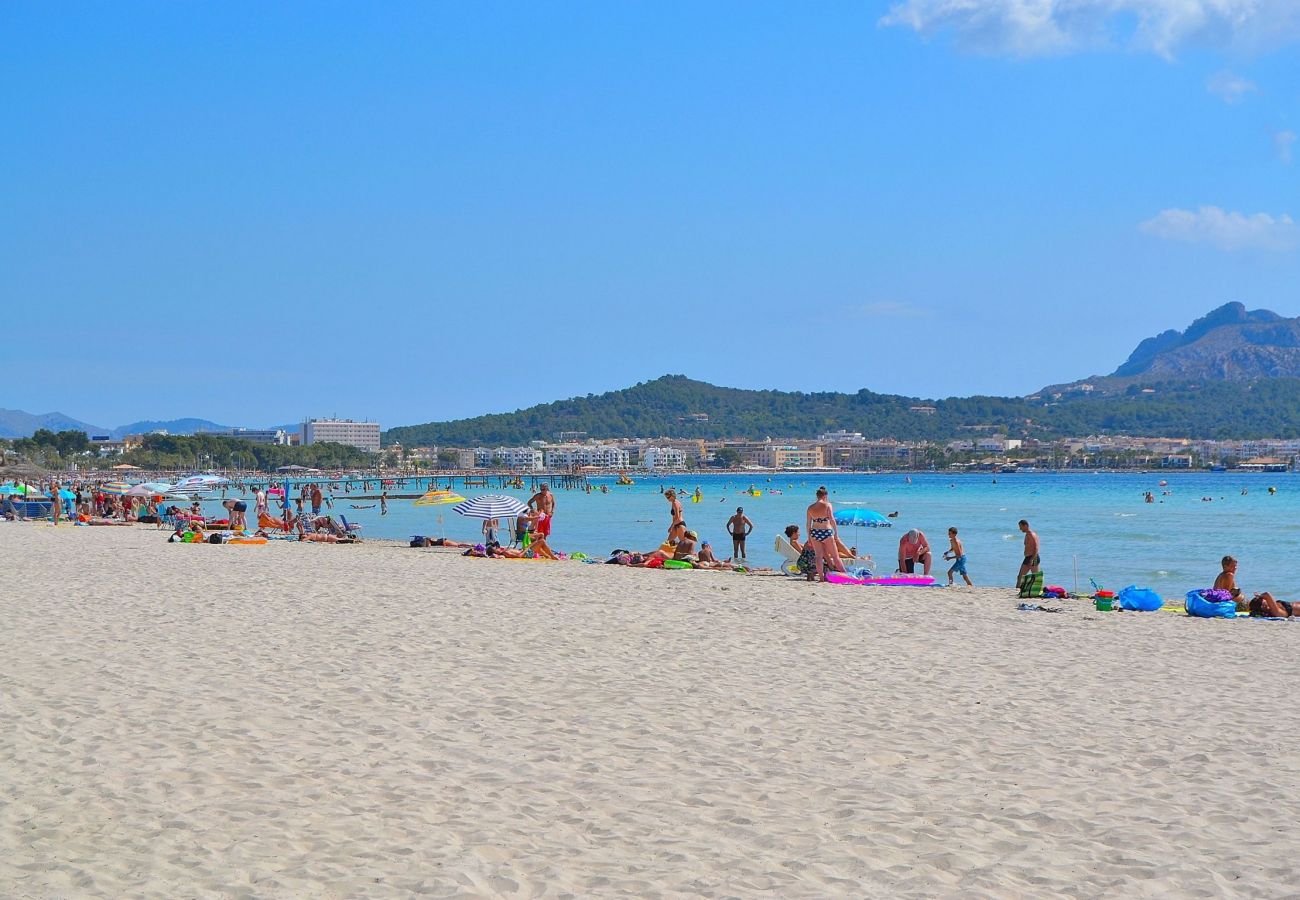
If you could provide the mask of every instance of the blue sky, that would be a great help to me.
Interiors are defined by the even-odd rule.
[[[100,425],[190,415],[246,426],[291,421],[310,414],[377,418],[387,426],[472,415],[617,388],[673,372],[735,387],[896,392],[924,396],[1021,393],[1116,367],[1139,340],[1231,300],[1299,316],[1300,187],[1300,12],[1290,0],[933,0],[802,4],[744,3],[9,3],[0,7],[0,294],[10,328],[1,407],[64,412]]]

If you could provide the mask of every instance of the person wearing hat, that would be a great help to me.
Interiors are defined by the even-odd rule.
[[[676,544],[672,558],[675,560],[694,562],[694,556],[693,556],[698,538],[698,534],[694,531],[688,530]]]

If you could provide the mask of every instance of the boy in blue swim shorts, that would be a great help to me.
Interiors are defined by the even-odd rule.
[[[951,527],[947,530],[950,543],[950,549],[944,553],[944,559],[953,560],[953,565],[947,570],[948,580],[948,586],[954,584],[954,575],[960,574],[968,586],[974,584],[967,573],[966,566],[967,561],[963,545],[958,536],[958,532],[955,527]]]

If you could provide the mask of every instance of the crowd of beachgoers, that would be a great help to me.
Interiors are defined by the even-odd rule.
[[[482,541],[469,542],[440,537],[412,536],[410,546],[455,549],[467,557],[551,561],[572,560],[640,568],[725,570],[753,574],[781,574],[834,583],[933,586],[934,551],[924,531],[910,528],[899,540],[896,564],[882,566],[841,539],[838,518],[825,486],[817,488],[802,523],[786,525],[775,543],[784,560],[777,569],[750,564],[746,544],[756,526],[740,506],[726,523],[732,552],[723,557],[686,522],[682,501],[687,493],[674,488],[660,489],[669,511],[669,526],[660,545],[642,550],[614,547],[605,559],[594,559],[581,552],[568,554],[552,546],[557,502],[549,485],[543,482],[532,496],[508,517],[482,516]],[[14,481],[0,486],[5,521],[31,520],[92,526],[143,525],[169,531],[168,541],[187,543],[263,543],[273,540],[338,544],[360,543],[359,527],[333,511],[336,492],[351,493],[354,483],[348,480],[277,484],[273,479],[233,481],[213,476],[193,486],[211,493],[220,490],[221,515],[205,515],[198,494],[185,498],[183,488],[152,481],[131,485],[102,477],[62,481],[55,475],[31,485]],[[1212,587],[1198,592],[1208,614],[1225,614],[1229,610],[1258,617],[1291,618],[1293,607],[1266,591],[1247,595],[1236,585],[1237,559],[1225,555]],[[1071,596],[1063,587],[1042,584],[1040,539],[1025,519],[1018,522],[1024,541],[1024,557],[1014,583],[1023,598],[1063,598]],[[956,527],[949,527],[942,558],[947,564],[947,584],[973,585],[964,545]],[[361,491],[375,490],[382,515],[388,513],[388,488],[401,482],[377,479],[356,482]],[[1089,599],[1120,602],[1102,590]]]

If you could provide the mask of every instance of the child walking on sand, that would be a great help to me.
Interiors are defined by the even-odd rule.
[[[954,585],[954,574],[960,574],[968,586],[974,585],[966,570],[966,558],[963,545],[958,536],[958,530],[954,527],[949,527],[948,532],[950,543],[950,549],[944,553],[944,559],[953,560],[953,564],[947,571],[949,586]]]

